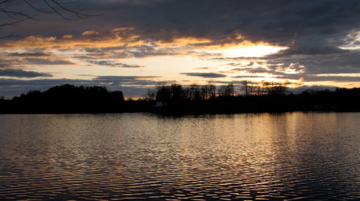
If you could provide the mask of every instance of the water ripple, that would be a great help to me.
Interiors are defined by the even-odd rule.
[[[260,114],[256,115],[225,115],[193,117],[186,117],[175,119],[164,118],[143,114],[83,115],[0,115],[0,121],[0,149],[0,200],[355,200],[360,199],[360,164],[359,154],[360,136],[358,135],[360,114],[354,113],[310,113],[288,113],[281,115]]]

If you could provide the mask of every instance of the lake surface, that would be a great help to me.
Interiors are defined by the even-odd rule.
[[[0,115],[0,200],[138,200],[142,199],[155,200],[337,200],[360,200],[360,113],[301,113],[217,115],[189,116],[178,118],[161,117],[149,114],[135,113],[133,114],[102,114],[98,115],[84,114],[62,115]]]

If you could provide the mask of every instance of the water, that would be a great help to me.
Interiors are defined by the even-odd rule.
[[[360,113],[306,113],[222,115],[170,118],[138,113],[139,114],[69,115],[0,115],[0,200],[201,200],[360,200]]]

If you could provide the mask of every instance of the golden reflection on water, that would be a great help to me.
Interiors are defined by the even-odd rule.
[[[187,116],[178,118],[160,117],[151,114],[129,114],[87,115],[0,115],[0,199],[10,198],[43,199],[101,199],[122,198],[133,199],[138,198],[163,200],[168,199],[254,199],[292,199],[299,198],[314,199],[339,198],[358,198],[359,194],[356,189],[360,188],[359,160],[360,146],[359,126],[360,115],[356,113],[300,113],[215,115]]]

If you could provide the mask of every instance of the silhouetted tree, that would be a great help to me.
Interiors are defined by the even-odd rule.
[[[156,101],[168,102],[171,98],[171,92],[170,87],[165,84],[160,85],[156,86],[157,91],[156,94]]]
[[[206,100],[211,99],[216,97],[216,89],[215,85],[211,82],[208,82],[207,84],[201,87],[202,100]]]
[[[268,84],[266,88],[268,96],[269,95],[285,95],[287,91],[287,87],[283,84],[278,82],[272,82]]]
[[[177,84],[172,84],[170,87],[170,95],[172,100],[178,101],[184,98],[184,94],[185,96],[183,89],[181,85]]]
[[[148,101],[155,101],[156,99],[156,93],[157,95],[156,89],[148,89],[146,94],[145,95],[145,100]]]
[[[186,97],[189,100],[200,100],[202,99],[201,90],[200,86],[195,83],[191,85],[185,89]]]
[[[243,82],[241,87],[242,89],[245,93],[245,95],[262,95],[260,91],[262,90],[260,90],[261,88],[259,83],[257,83],[251,82],[246,80],[246,81]]]
[[[248,86],[248,81],[246,80],[242,82],[242,84],[241,88],[244,92],[244,93],[246,96],[249,95]]]
[[[153,94],[156,94],[156,99],[154,100],[166,103],[166,105],[178,105],[178,104],[186,99],[186,94],[182,86],[177,84],[168,85],[164,84],[163,84],[161,85],[156,86],[155,91],[149,90],[148,91],[148,95],[145,97],[149,100],[151,100],[151,96],[153,96]]]
[[[228,85],[222,86],[219,88],[218,92],[219,96],[224,97],[229,97],[234,96],[234,87],[233,83],[229,83]]]
[[[242,89],[245,93],[245,95],[284,95],[286,94],[288,87],[283,84],[279,82],[265,82],[263,81],[259,83],[244,81],[241,87]]]

